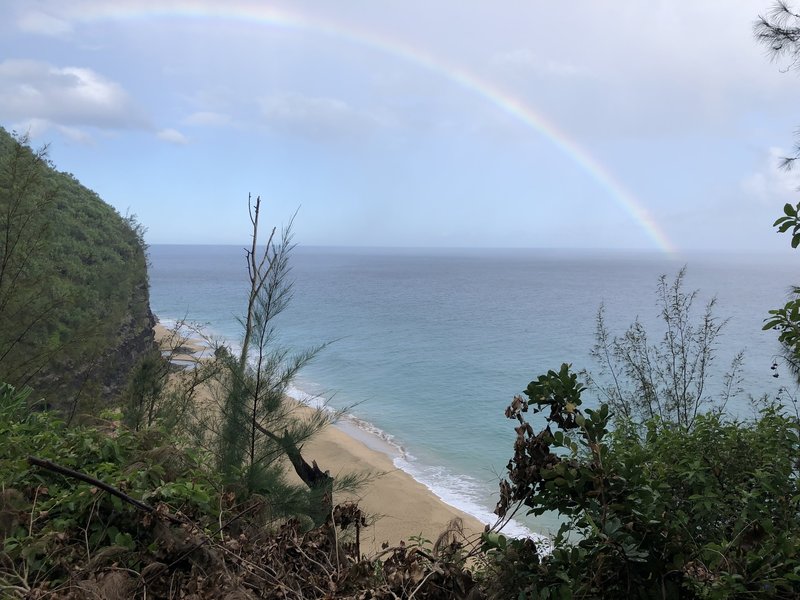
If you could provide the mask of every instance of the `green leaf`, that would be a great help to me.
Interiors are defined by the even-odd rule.
[[[133,538],[129,533],[125,532],[118,532],[114,537],[114,545],[121,546],[131,550],[135,549],[135,544]]]
[[[778,219],[773,223],[774,228],[775,227],[776,227],[780,224],[786,222],[788,219],[788,217],[782,217]]]

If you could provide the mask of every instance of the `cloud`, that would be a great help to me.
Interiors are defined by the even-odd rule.
[[[79,128],[55,124],[45,119],[41,119],[33,118],[10,124],[10,129],[27,135],[32,139],[43,138],[49,131],[53,130],[57,131],[70,140],[83,144],[92,144],[92,138],[89,134]]]
[[[524,47],[513,50],[496,54],[491,59],[491,63],[502,69],[516,72],[523,75],[531,72],[565,77],[584,76],[590,73],[585,69],[572,64],[543,57]]]
[[[173,144],[182,145],[188,144],[189,142],[185,135],[180,132],[176,130],[171,128],[161,130],[157,133],[157,137],[162,140]]]
[[[78,143],[88,145],[93,142],[92,137],[84,131],[78,128],[58,125],[56,128],[62,135]]]
[[[92,143],[92,137],[87,133],[79,128],[54,124],[44,119],[38,119],[34,118],[10,124],[11,130],[26,134],[32,139],[40,139],[44,137],[46,133],[52,130],[56,130],[65,137],[75,142],[88,145]]]
[[[363,133],[375,127],[380,122],[374,116],[357,111],[344,101],[328,97],[314,97],[293,93],[269,96],[261,100],[262,113],[270,127],[283,132],[316,139],[346,137]]]
[[[231,119],[230,115],[209,111],[198,111],[183,119],[183,124],[193,126],[224,126],[231,123]]]
[[[63,37],[73,33],[73,28],[71,23],[63,19],[38,11],[32,11],[24,14],[17,20],[17,26],[22,32],[56,37]]]
[[[48,63],[32,60],[8,59],[0,63],[0,118],[11,120],[27,120],[36,119],[62,126],[90,126],[106,129],[129,129],[147,127],[147,121],[128,94],[118,83],[108,80],[91,69],[78,67],[57,67]]]
[[[694,2],[618,0],[610,10],[604,3],[580,2],[580,9],[568,3],[528,3],[536,18],[527,9],[507,24],[512,33],[484,57],[498,83],[513,92],[577,138],[641,138],[711,131],[716,135],[728,129],[730,120],[745,111],[761,111],[768,102],[775,112],[789,109],[788,105],[797,95],[797,78],[782,74],[764,58],[764,49],[752,37],[752,24],[759,10],[750,3],[716,1]],[[527,39],[522,30],[529,29]]]
[[[796,203],[798,192],[800,188],[800,171],[797,166],[791,170],[782,169],[779,165],[782,158],[789,154],[779,148],[771,147],[763,161],[760,169],[743,179],[741,183],[742,190],[749,196],[764,205],[773,206],[777,203],[791,202],[792,204]]]

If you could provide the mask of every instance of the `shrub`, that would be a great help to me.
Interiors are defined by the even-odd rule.
[[[609,431],[610,413],[607,406],[580,411],[582,386],[566,364],[558,372],[550,371],[527,386],[527,400],[517,396],[505,414],[518,422],[515,453],[508,467],[508,480],[502,482],[498,514],[503,517],[521,503],[532,515],[554,510],[564,518],[550,554],[532,553],[530,543],[486,536],[484,545],[491,558],[497,597],[578,598],[635,598],[668,597],[726,598],[759,595],[788,597],[800,594],[800,496],[798,488],[799,428],[797,418],[786,415],[780,406],[769,405],[752,421],[728,420],[717,414],[699,414],[691,429],[653,417],[641,427],[629,422]],[[546,425],[537,433],[523,415],[531,408],[534,414],[544,412]]]

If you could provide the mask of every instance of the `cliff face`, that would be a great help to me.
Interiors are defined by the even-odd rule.
[[[102,381],[102,397],[109,399],[113,399],[123,392],[128,383],[129,376],[140,358],[155,348],[154,329],[156,322],[149,305],[149,289],[146,279],[134,289],[128,306],[118,330],[115,342],[107,351],[104,357],[102,373],[100,377]]]
[[[29,385],[46,404],[72,414],[111,404],[127,383],[131,369],[141,355],[153,347],[153,317],[150,311],[145,249],[140,226],[133,220],[124,218],[71,175],[56,171],[43,154],[34,152],[0,128],[0,379],[16,386]]]

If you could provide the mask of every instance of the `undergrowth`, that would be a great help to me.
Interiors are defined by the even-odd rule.
[[[435,544],[420,540],[390,548],[369,559],[361,555],[359,533],[367,520],[355,504],[337,505],[324,525],[308,530],[308,520],[273,516],[269,494],[244,497],[223,486],[209,456],[153,429],[135,432],[122,428],[114,418],[94,426],[68,427],[52,413],[30,411],[26,393],[2,383],[0,393],[0,598],[188,598],[446,598],[467,597],[477,590],[457,526]]]

